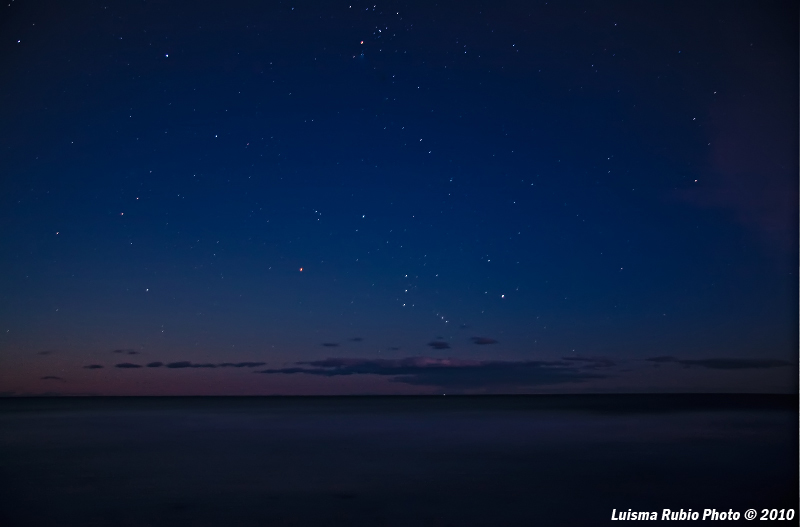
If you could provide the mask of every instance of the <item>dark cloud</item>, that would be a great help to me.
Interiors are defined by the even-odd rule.
[[[41,377],[41,380],[55,380],[64,381],[64,379],[60,377],[56,376],[54,376],[48,375],[50,376],[45,376]]]
[[[743,369],[761,369],[779,367],[792,366],[791,362],[782,360],[772,359],[749,359],[727,358],[697,359],[698,360],[680,359],[670,356],[659,356],[646,359],[648,361],[659,363],[676,363],[688,367],[697,366],[712,369],[734,370]]]
[[[645,360],[658,363],[671,362],[677,362],[678,359],[672,356],[656,356],[658,357],[654,357],[646,359]]]
[[[522,389],[533,386],[571,382],[578,382],[594,378],[603,378],[607,376],[581,370],[564,361],[476,361],[419,357],[401,359],[365,359],[331,358],[319,361],[299,362],[298,366],[276,369],[261,370],[257,373],[276,374],[293,374],[300,373],[330,377],[363,374],[390,376],[393,382],[460,390]]]
[[[193,363],[189,361],[179,361],[166,364],[160,361],[157,361],[146,364],[147,368],[156,368],[164,366],[171,369],[190,368],[215,368],[220,367],[249,368],[256,367],[265,365],[265,362],[226,362],[217,364],[211,363]],[[116,368],[140,368],[140,365],[128,363],[116,364]],[[91,369],[103,367],[99,365],[91,365],[85,367]]]
[[[429,342],[427,345],[433,348],[438,350],[449,349],[450,347],[449,343],[440,340],[436,340],[436,341]]]
[[[83,367],[86,369],[99,369],[103,368],[103,366],[98,364],[90,364],[92,365],[87,365]]]
[[[340,345],[337,343],[322,343],[322,346],[329,347],[337,347]]]
[[[708,140],[707,161],[696,167],[700,177],[678,195],[698,207],[718,209],[780,248],[796,250],[798,203],[797,106],[796,51],[778,39],[764,39],[764,45],[751,46],[746,54],[738,53],[743,25],[749,23],[754,30],[759,24],[749,19],[752,12],[741,11],[735,23],[726,22],[727,29],[717,35],[721,61],[716,64],[729,80],[725,89],[715,94],[709,105],[704,125]],[[771,24],[770,32],[776,31],[777,25]]]
[[[267,364],[264,362],[240,362],[238,363],[221,363],[217,366],[221,367],[250,368],[260,366]]]
[[[742,76],[760,79],[745,89],[729,87],[729,94],[748,92],[748,98],[725,96],[712,107],[710,118],[710,154],[706,170],[700,183],[679,193],[682,198],[699,207],[727,210],[742,224],[787,248],[797,241],[797,136],[796,111],[788,111],[784,102],[797,95],[789,93],[779,94],[775,91],[784,90],[797,80],[781,79],[792,65],[786,64],[784,68],[775,68],[779,54],[772,54],[755,67],[771,69],[774,76],[771,83],[768,76]]]
[[[166,364],[167,368],[216,368],[217,366],[216,364],[208,363],[204,363],[198,364],[187,361],[180,361]]]
[[[562,360],[583,363],[587,367],[591,367],[595,368],[600,367],[609,367],[614,366],[617,364],[609,359],[601,357],[591,357],[571,356],[566,357],[562,357]]]
[[[192,363],[188,361],[181,361],[177,362],[174,362],[167,364],[167,368],[188,368],[192,367]]]
[[[362,342],[363,340],[363,338],[359,337],[353,337],[355,338],[351,338],[350,341],[355,342]]]
[[[49,355],[55,353],[55,351],[51,350],[45,350],[37,353],[38,355],[42,355],[44,356]]]
[[[396,351],[401,349],[398,347],[389,347],[388,349],[392,351]]]
[[[114,349],[116,350],[112,350],[112,353],[126,354],[130,355],[134,355],[139,354],[139,352],[135,350],[131,349]]]
[[[493,344],[497,343],[498,341],[494,339],[485,337],[471,337],[471,341],[476,344],[480,345],[484,345]]]

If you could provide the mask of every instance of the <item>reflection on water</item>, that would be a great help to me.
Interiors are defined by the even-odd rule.
[[[608,523],[613,508],[619,510],[788,508],[798,507],[797,398],[784,396],[627,396],[404,397],[348,398],[224,398],[0,399],[0,479],[3,483],[0,525],[37,525],[208,526],[217,525],[468,526],[595,525]]]

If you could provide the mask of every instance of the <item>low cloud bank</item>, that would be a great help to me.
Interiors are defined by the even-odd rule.
[[[192,368],[225,368],[229,367],[238,368],[251,368],[265,365],[265,362],[245,362],[201,363],[193,363],[189,361],[179,361],[166,364],[160,361],[155,361],[145,365],[149,368],[156,368],[164,366],[171,369]],[[128,369],[135,368],[141,368],[142,366],[138,364],[128,363],[115,364],[116,368]],[[101,365],[90,365],[84,367],[88,369],[99,369],[104,367]]]
[[[604,378],[608,376],[575,365],[567,361],[481,361],[444,358],[411,357],[402,359],[372,359],[330,358],[318,361],[298,362],[296,366],[283,368],[260,370],[255,373],[270,374],[302,374],[324,376],[328,377],[367,374],[391,377],[392,381],[413,385],[468,390],[524,388],[543,385],[576,382],[581,382],[589,379]],[[592,366],[598,367],[595,361]]]
[[[671,356],[659,356],[646,359],[648,361],[656,363],[674,363],[682,365],[686,367],[703,367],[711,369],[735,370],[746,369],[759,369],[792,366],[791,362],[783,360],[771,359],[752,359],[730,358],[692,359],[681,359]]]

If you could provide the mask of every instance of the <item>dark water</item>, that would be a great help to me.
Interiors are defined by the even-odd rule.
[[[619,396],[375,397],[349,398],[136,398],[0,399],[0,526],[509,526],[612,525],[611,510],[659,511],[665,508],[703,510],[798,509],[798,401],[796,396]],[[750,524],[743,519],[726,524]],[[797,525],[796,519],[777,523]]]

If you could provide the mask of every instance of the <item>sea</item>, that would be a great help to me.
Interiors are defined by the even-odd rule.
[[[9,397],[0,399],[0,527],[172,526],[324,526],[505,527],[676,524],[681,525],[750,524],[744,515],[752,508],[758,525],[798,525],[798,395],[626,394],[592,395],[279,397]]]

